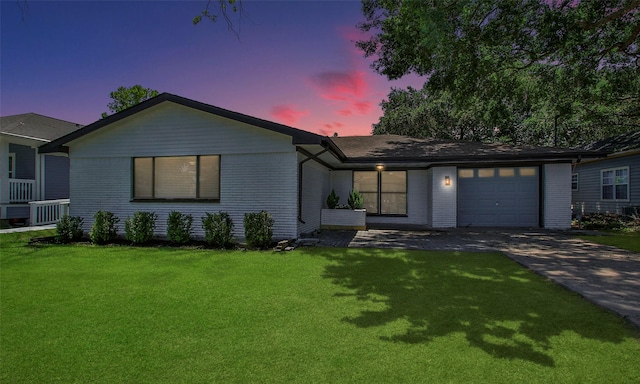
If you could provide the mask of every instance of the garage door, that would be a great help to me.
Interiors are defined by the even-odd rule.
[[[458,169],[458,189],[457,222],[459,227],[474,226],[519,227],[537,227],[539,222],[539,186],[538,167],[503,167],[499,168],[478,168]]]

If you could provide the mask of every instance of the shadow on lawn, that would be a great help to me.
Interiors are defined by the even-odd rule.
[[[409,323],[404,333],[381,338],[386,341],[409,343],[428,343],[436,338],[459,333],[463,333],[470,345],[498,358],[527,360],[543,366],[555,366],[551,353],[551,339],[565,331],[572,331],[583,337],[611,342],[623,342],[605,334],[597,323],[574,318],[584,312],[585,303],[566,292],[557,291],[545,281],[512,263],[502,255],[481,253],[414,252],[400,251],[391,254],[387,251],[371,249],[347,250],[337,257],[335,251],[322,254],[333,263],[326,267],[324,277],[347,289],[349,293],[341,293],[336,296],[353,296],[358,300],[372,303],[383,302],[387,307],[381,311],[365,310],[355,317],[347,317],[342,320],[363,328],[383,326],[401,320]]]

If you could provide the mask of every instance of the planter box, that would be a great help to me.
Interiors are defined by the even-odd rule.
[[[366,230],[366,209],[351,210],[349,209],[321,209],[321,228],[324,229],[362,230]]]

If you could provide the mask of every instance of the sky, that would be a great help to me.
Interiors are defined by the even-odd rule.
[[[355,25],[364,20],[359,0],[325,1],[299,0],[293,1],[243,0],[243,19],[235,24],[239,30],[238,36],[228,30],[223,19],[213,23],[206,20],[194,27],[192,20],[206,5],[207,1],[33,1],[0,0],[0,116],[32,112],[85,125],[98,120],[102,112],[108,112],[109,93],[121,86],[140,85],[319,134],[347,136],[371,134],[372,124],[377,123],[382,113],[379,105],[392,88],[421,87],[424,81],[414,74],[391,82],[369,67],[373,59],[367,58],[355,47],[354,41],[364,36]]]

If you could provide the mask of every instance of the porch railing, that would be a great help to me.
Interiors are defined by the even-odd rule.
[[[63,215],[70,213],[69,212],[70,199],[61,199],[57,200],[34,201],[29,202],[30,208],[30,225],[33,226],[52,224],[57,223]]]
[[[24,203],[29,202],[35,199],[35,180],[27,179],[9,179],[9,203]]]

